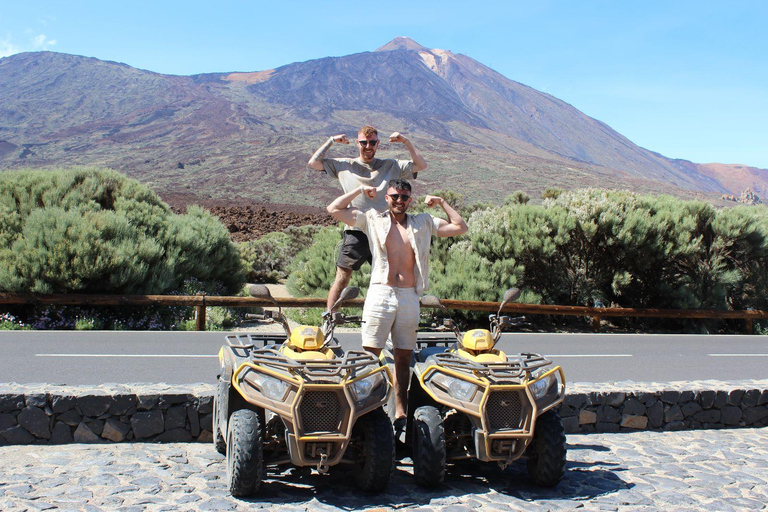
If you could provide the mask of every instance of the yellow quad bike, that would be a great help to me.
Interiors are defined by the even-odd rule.
[[[382,407],[391,395],[391,374],[378,358],[362,350],[343,351],[333,335],[335,326],[354,319],[339,312],[325,312],[323,327],[301,325],[291,331],[286,318],[266,287],[262,285],[251,285],[250,294],[276,303],[277,311],[264,311],[265,319],[282,324],[286,335],[271,334],[229,335],[219,352],[220,372],[214,403],[213,436],[216,449],[226,456],[228,489],[233,496],[249,496],[258,492],[268,466],[290,465],[315,468],[321,474],[328,472],[331,466],[345,464],[353,468],[358,486],[366,491],[377,492],[385,489],[393,476],[395,451],[392,426]],[[357,288],[347,287],[333,309],[345,301],[355,298],[359,292]]]
[[[541,355],[531,353],[507,354],[494,347],[504,329],[515,323],[516,319],[501,315],[502,308],[519,297],[519,289],[510,289],[506,293],[497,313],[489,316],[491,330],[474,329],[462,334],[450,317],[444,320],[444,329],[452,330],[455,337],[434,337],[418,340],[413,359],[413,376],[409,398],[409,412],[414,410],[407,435],[411,444],[415,478],[420,485],[431,486],[443,483],[446,461],[474,459],[486,462],[495,461],[504,469],[515,460],[525,457],[530,478],[536,485],[548,487],[556,485],[563,477],[566,460],[566,441],[563,426],[556,407],[564,400],[565,380],[563,370]],[[436,296],[422,296],[422,305],[447,311]]]

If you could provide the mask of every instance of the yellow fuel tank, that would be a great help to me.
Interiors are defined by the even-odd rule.
[[[462,346],[466,349],[478,352],[481,351],[491,350],[494,345],[494,341],[490,331],[483,329],[473,329],[465,333],[462,339]]]
[[[308,350],[318,350],[324,344],[324,335],[320,328],[314,326],[300,325],[293,329],[288,343],[291,348],[301,351]]]

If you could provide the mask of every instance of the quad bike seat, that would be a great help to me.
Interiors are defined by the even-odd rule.
[[[416,362],[422,363],[426,361],[428,357],[429,357],[437,353],[442,353],[447,349],[444,347],[435,346],[437,347],[426,347],[420,350],[414,351],[413,354]]]

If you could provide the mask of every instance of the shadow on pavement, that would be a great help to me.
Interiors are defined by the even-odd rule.
[[[413,477],[411,459],[404,458],[398,461],[393,479],[386,491],[380,494],[371,494],[360,491],[356,486],[351,468],[340,467],[332,468],[328,475],[320,475],[305,468],[289,468],[280,473],[270,472],[257,496],[241,501],[257,503],[300,503],[316,500],[321,503],[342,509],[352,509],[374,507],[399,507],[429,505],[438,499],[440,505],[448,505],[477,496],[489,494],[486,498],[498,503],[530,502],[544,500],[585,500],[630,489],[635,485],[624,481],[616,474],[625,470],[621,463],[609,460],[590,462],[568,460],[564,479],[554,488],[542,488],[534,485],[528,476],[525,461],[518,461],[502,472],[497,464],[468,461],[448,465],[444,484],[434,488],[418,487]],[[590,450],[600,458],[610,449],[596,445],[569,445],[569,450]]]

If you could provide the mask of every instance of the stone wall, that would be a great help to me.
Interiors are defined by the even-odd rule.
[[[0,444],[45,444],[119,442],[172,442],[211,441],[213,398],[213,386],[200,385],[177,388],[165,386],[123,386],[88,388],[45,386],[0,385]]]
[[[706,382],[690,383],[646,384],[627,383],[598,391],[588,390],[588,385],[580,384],[569,390],[559,411],[567,433],[605,433],[626,431],[649,430],[665,431],[768,426],[768,381],[750,381],[738,383]]]
[[[121,442],[211,442],[213,386],[204,384],[180,387],[159,385],[135,386],[106,386],[89,388],[42,385],[35,386],[7,384],[0,386],[0,445],[15,444],[43,444]],[[584,384],[570,385],[560,412],[567,433],[612,432],[646,430],[677,430],[707,428],[768,427],[768,381],[730,383],[708,382],[656,384],[652,383]]]

